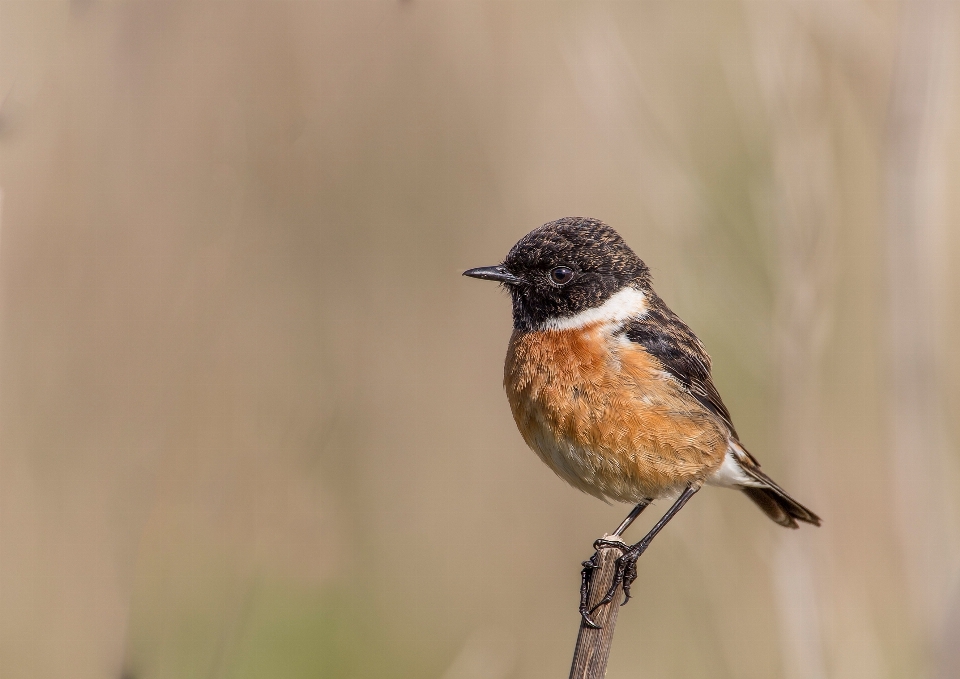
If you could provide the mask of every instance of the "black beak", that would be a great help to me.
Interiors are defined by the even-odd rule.
[[[497,266],[475,268],[466,271],[461,275],[480,279],[497,281],[506,284],[518,284],[522,282],[521,279],[507,271],[501,264]]]

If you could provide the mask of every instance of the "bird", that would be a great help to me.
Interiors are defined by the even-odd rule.
[[[588,610],[587,592],[591,574],[600,565],[596,554],[584,563],[580,608],[584,623],[597,628],[590,614],[611,601],[622,584],[625,604],[630,598],[630,586],[637,577],[636,562],[662,528],[705,485],[740,490],[778,525],[797,529],[799,521],[819,527],[822,520],[771,479],[741,441],[728,410],[712,380],[710,358],[698,337],[653,290],[651,271],[613,228],[597,218],[567,217],[544,224],[520,238],[500,265],[468,269],[463,276],[498,282],[509,292],[512,304],[513,329],[505,360],[503,382],[512,414],[523,440],[553,472],[572,486],[601,500],[633,504],[632,510],[610,537],[596,542],[596,548],[620,548],[613,582],[604,597]],[[619,537],[650,503],[661,498],[675,500],[665,514],[638,543],[627,546]]]

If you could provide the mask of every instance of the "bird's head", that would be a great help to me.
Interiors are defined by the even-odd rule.
[[[649,269],[613,228],[596,219],[569,217],[548,223],[530,232],[514,245],[501,265],[466,270],[463,275],[503,283],[512,296],[514,328],[527,331],[575,327],[589,321],[608,320],[638,311],[650,286]]]

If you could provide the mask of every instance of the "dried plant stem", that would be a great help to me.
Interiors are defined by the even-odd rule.
[[[602,679],[605,674],[622,595],[619,589],[610,603],[593,612],[591,617],[599,625],[599,629],[591,628],[582,619],[575,649],[569,679]],[[606,594],[613,580],[616,560],[622,553],[621,549],[607,547],[599,550],[599,567],[593,571],[588,593],[588,602],[590,609]],[[616,536],[603,536],[605,541],[622,541]]]

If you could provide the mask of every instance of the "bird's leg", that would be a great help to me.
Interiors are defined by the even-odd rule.
[[[636,562],[654,538],[673,517],[702,486],[702,481],[696,481],[689,485],[665,514],[639,542],[625,549],[623,554],[616,560],[617,569],[610,587],[605,596],[590,609],[589,613],[610,602],[615,595],[617,589],[622,582],[625,597],[622,606],[630,599],[630,586],[637,577]],[[612,541],[598,540],[595,544],[596,548],[611,547],[622,547],[622,543]]]
[[[651,502],[649,499],[645,499],[636,505],[612,535],[618,537],[622,535],[623,533]]]
[[[585,623],[590,627],[598,628],[597,624],[589,617],[588,604],[589,590],[594,571],[599,567],[599,551],[596,551],[590,559],[582,563],[580,602],[579,611]],[[636,504],[631,511],[611,536],[620,537],[623,533],[651,502],[648,498]],[[628,547],[620,541],[605,541],[611,546],[616,546],[625,551]]]

